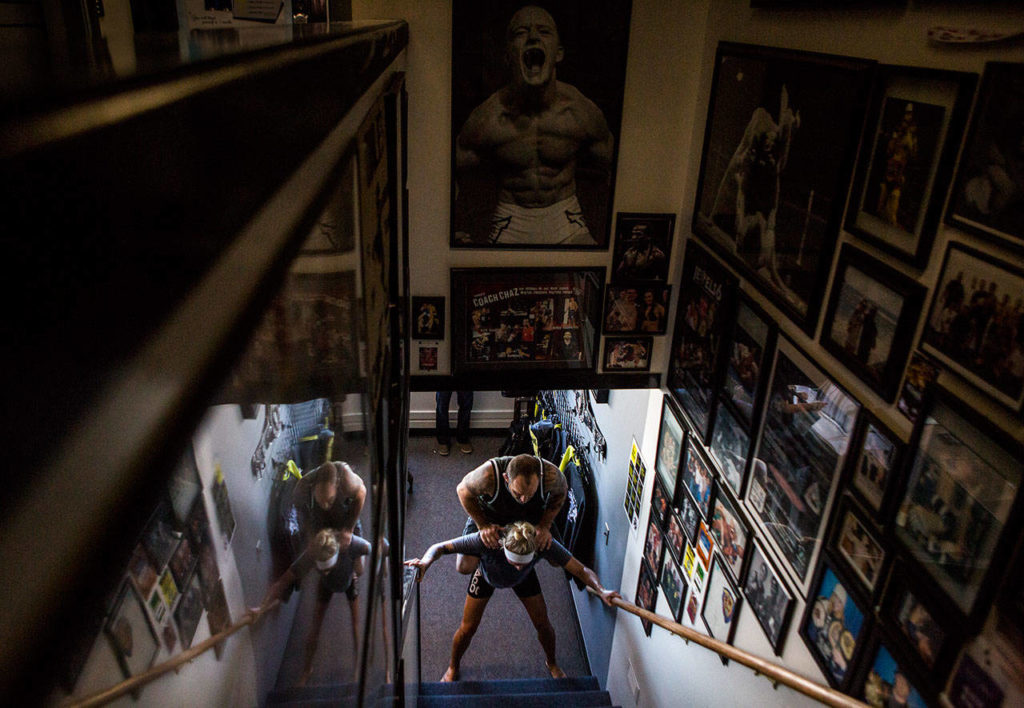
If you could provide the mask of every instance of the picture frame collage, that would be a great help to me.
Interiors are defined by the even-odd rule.
[[[1001,200],[1000,188],[1024,190],[1024,179],[1015,172],[999,187],[993,181],[1010,153],[1011,116],[1024,115],[1024,65],[990,61],[982,74],[881,64],[869,60],[722,42],[717,51],[692,227],[694,236],[687,240],[666,387],[687,444],[676,483],[684,495],[661,489],[662,520],[692,512],[708,523],[714,541],[713,566],[738,586],[775,652],[780,655],[791,621],[830,685],[874,704],[890,696],[931,705],[943,691],[966,640],[979,631],[994,600],[1020,631],[1020,584],[1000,579],[993,563],[1024,565],[1020,541],[1024,445],[952,388],[963,385],[1019,417],[1024,411],[1024,340],[1015,339],[1024,320],[1018,294],[1024,292],[1024,211]],[[708,295],[690,286],[695,273],[716,292],[714,319],[686,318]],[[762,154],[773,167],[770,189],[759,191],[754,163]],[[684,467],[689,460],[706,462],[714,485],[706,500],[700,494],[702,472]],[[912,426],[890,428],[885,405],[908,417]],[[932,290],[919,277],[925,267],[939,266]],[[937,239],[943,221],[966,235]],[[684,551],[683,567],[702,564],[694,539],[694,560]],[[829,150],[828,174],[815,164]],[[967,138],[958,164],[957,154],[965,127]]]

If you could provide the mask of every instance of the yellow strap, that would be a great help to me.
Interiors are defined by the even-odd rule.
[[[563,474],[569,462],[575,455],[575,450],[573,446],[569,445],[563,455],[559,464],[559,469]]]
[[[301,471],[294,461],[294,460],[289,459],[285,466],[285,471],[282,477],[282,481],[288,481],[292,475],[297,479],[301,479],[303,475]]]

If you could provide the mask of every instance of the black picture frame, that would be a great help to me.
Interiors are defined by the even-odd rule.
[[[660,570],[664,549],[664,533],[661,527],[652,516],[649,520],[648,528],[645,536],[644,551],[644,559],[651,568],[656,575]]]
[[[460,268],[451,270],[452,364],[454,374],[507,372],[556,369],[595,370],[604,268],[541,268]],[[517,325],[525,330],[524,320],[534,326],[534,342],[518,341],[510,347],[507,340]]]
[[[708,519],[715,487],[714,482],[714,469],[703,449],[692,437],[688,434],[676,494],[678,499],[684,494],[688,496],[703,519]]]
[[[681,494],[678,500],[678,514],[682,527],[687,538],[691,544],[695,542],[696,535],[700,520],[700,513],[696,506],[688,494]]]
[[[929,578],[948,600],[948,615],[958,617],[965,628],[978,628],[983,621],[1003,564],[998,559],[1010,558],[1015,537],[1007,531],[1019,529],[1021,488],[1024,474],[1024,446],[948,390],[935,385],[929,389],[912,436],[902,475],[903,485],[893,528],[896,540],[905,552],[906,562],[923,578]]]
[[[179,638],[184,648],[190,648],[197,629],[204,608],[202,600],[201,584],[198,575],[194,573],[186,584],[181,585],[182,593],[174,612],[174,616],[178,631]]]
[[[202,486],[193,446],[189,444],[168,480],[168,497],[178,530],[186,526],[189,514],[202,492]]]
[[[799,634],[830,685],[834,688],[846,692],[856,679],[856,668],[869,640],[872,617],[869,610],[857,599],[857,594],[849,591],[851,584],[849,579],[827,556],[822,558],[816,571],[812,587],[799,628]]]
[[[845,225],[846,229],[885,252],[919,268],[926,265],[938,226],[961,139],[978,79],[977,74],[908,66],[882,65],[877,68],[870,107]]]
[[[864,119],[871,71],[875,62],[870,60],[720,41],[717,50],[694,210],[693,231],[707,241],[725,260],[812,337],[823,298]],[[757,171],[757,164],[772,164],[775,169]]]
[[[881,594],[891,553],[883,535],[850,495],[842,495],[836,506],[829,545],[831,559],[843,569],[846,576],[856,583],[850,589],[859,594],[859,598],[867,605]]]
[[[445,336],[445,296],[411,296],[411,339],[426,340],[443,340]]]
[[[635,334],[662,335],[666,333],[667,329],[671,290],[671,285],[660,282],[620,282],[606,286],[604,316],[601,330],[605,334]]]
[[[721,488],[721,483],[716,481],[717,487],[708,524],[714,539],[717,552],[729,574],[736,583],[741,583],[753,537],[750,526],[739,510],[741,506],[731,498],[728,492]]]
[[[665,544],[669,551],[677,562],[681,563],[686,543],[690,541],[679,515],[674,512],[674,510],[670,510],[665,518],[664,527],[664,538]]]
[[[714,395],[720,383],[723,367],[723,338],[732,317],[739,280],[692,237],[687,243],[679,291],[667,381],[667,387],[682,409],[691,420],[698,436],[705,442],[712,421]]]
[[[1012,313],[1007,311],[1015,305],[1024,289],[1024,270],[1017,265],[1019,259],[1001,260],[992,255],[951,240],[947,248],[919,346],[947,369],[963,378],[979,390],[1014,412],[1024,410],[1024,375],[1014,373],[1010,358],[1017,354],[1007,330],[1013,331]]]
[[[728,402],[735,417],[748,432],[755,426],[767,381],[768,364],[771,360],[777,334],[777,327],[762,309],[745,293],[741,292],[733,325],[729,334],[729,352],[723,388],[722,399]]]
[[[651,514],[658,520],[658,523],[664,525],[668,514],[671,513],[671,496],[665,491],[663,482],[656,477],[654,483],[651,502],[652,508]]]
[[[676,491],[679,472],[682,462],[686,444],[687,430],[669,397],[663,396],[661,418],[658,438],[656,464],[657,478],[662,482],[670,500],[670,504],[675,505],[677,497]]]
[[[485,149],[489,116],[484,106],[499,106],[497,92],[509,84],[509,70],[522,64],[506,61],[510,20],[524,4],[507,0],[485,3],[457,0],[452,9],[451,248],[595,250],[608,249],[625,80],[631,10],[631,2],[596,6],[577,0],[544,6],[555,22],[557,53],[556,79],[582,94],[573,112],[595,113],[595,123],[607,125],[607,135],[590,135],[572,146],[574,194],[567,195],[578,201],[578,205],[534,204],[531,194],[510,202],[536,218],[538,205],[559,213],[564,223],[566,208],[574,212],[571,224],[584,220],[594,243],[539,243],[539,235],[556,233],[542,224],[522,229],[524,238],[506,242],[517,223],[508,221],[506,230],[492,226],[495,215],[511,221],[516,209],[496,210],[501,192],[510,192],[510,186],[499,171],[497,150]],[[548,165],[564,165],[569,161],[559,155],[540,152],[532,156]],[[539,173],[523,172],[523,179],[533,184]],[[501,140],[504,157],[511,149],[508,140]],[[556,50],[552,46],[546,57]]]
[[[710,636],[728,644],[732,644],[742,603],[742,598],[728,572],[723,570],[724,564],[717,554],[713,559],[708,578],[701,611],[701,618]]]
[[[1024,188],[1024,179],[1019,169],[1006,169],[1006,160],[1019,153],[1019,126],[1024,114],[1024,63],[987,62],[981,80],[978,98],[968,131],[949,202],[946,222],[960,229],[1024,251],[1024,209],[1019,195]]]
[[[925,677],[908,664],[907,655],[891,642],[891,633],[882,631],[881,627],[876,627],[864,645],[857,678],[849,685],[856,690],[852,692],[855,697],[872,705],[898,705],[910,708],[925,708],[937,704],[938,691],[931,688]]]
[[[658,594],[658,583],[653,570],[647,565],[646,560],[642,560],[640,568],[635,599],[635,605],[651,612],[655,611]],[[650,636],[653,622],[641,616],[641,622],[646,636]]]
[[[670,557],[666,557],[661,570],[660,587],[669,605],[673,621],[680,621],[683,607],[683,601],[688,591],[689,585],[682,572],[677,561]]]
[[[716,413],[709,451],[711,456],[716,463],[726,485],[735,496],[740,497],[744,489],[751,456],[751,438],[748,432],[734,417],[734,409],[721,400]]]
[[[667,281],[674,232],[675,214],[620,212],[616,215],[614,248],[611,275],[612,282],[631,281]]]
[[[645,372],[650,370],[653,345],[653,338],[649,336],[639,337],[607,337],[604,341],[604,353],[602,365],[603,370],[607,372]]]
[[[751,465],[744,501],[748,515],[763,534],[763,540],[776,552],[800,593],[806,597],[814,567],[826,534],[826,525],[861,405],[786,337],[780,336],[774,359],[756,456]]]
[[[125,579],[121,586],[104,627],[125,678],[129,678],[143,672],[152,665],[160,649],[160,643],[142,601],[132,583]]]
[[[775,567],[759,541],[755,539],[753,543],[750,561],[743,587],[743,593],[751,610],[757,619],[775,655],[781,656],[795,602],[793,593],[789,589],[784,578]]]
[[[897,410],[914,424],[920,412],[924,394],[929,385],[936,381],[943,368],[931,357],[926,355],[918,349],[912,353],[907,368],[899,399],[897,403]]]
[[[900,438],[876,416],[864,408],[848,461],[849,471],[846,486],[850,491],[879,524],[888,517],[888,511],[894,499],[894,489],[898,486],[895,482],[906,447]]]
[[[887,402],[894,402],[913,341],[927,289],[914,279],[879,261],[849,244],[842,244],[821,334],[823,347]]]

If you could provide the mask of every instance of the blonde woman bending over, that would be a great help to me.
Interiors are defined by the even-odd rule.
[[[449,666],[441,681],[458,681],[460,662],[479,625],[488,601],[496,588],[512,588],[523,604],[535,628],[546,657],[546,665],[552,677],[558,678],[566,676],[556,661],[556,639],[554,629],[549,620],[539,581],[533,567],[543,558],[553,565],[561,567],[600,594],[603,601],[611,607],[613,598],[622,596],[616,591],[603,588],[596,574],[577,560],[555,539],[545,551],[537,551],[535,526],[527,522],[518,521],[503,528],[501,547],[493,549],[486,546],[478,532],[434,544],[421,559],[407,560],[406,565],[418,568],[417,581],[421,581],[429,566],[441,556],[454,553],[480,557],[480,562],[470,580],[461,623],[454,636]]]

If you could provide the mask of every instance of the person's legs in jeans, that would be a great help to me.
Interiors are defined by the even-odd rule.
[[[473,391],[457,391],[457,398],[458,405],[457,420],[456,439],[462,452],[469,455],[473,449],[469,439],[470,421],[473,403],[474,395]]]
[[[435,413],[435,418],[436,432],[438,444],[438,453],[442,455],[448,455],[450,450],[451,436],[449,422],[449,409],[452,391],[438,391],[435,395],[436,406]]]

